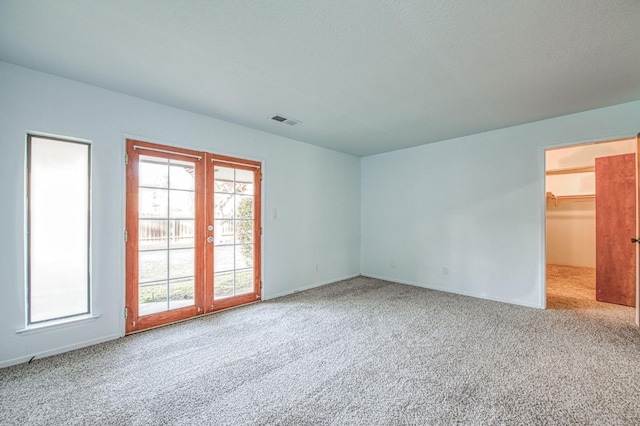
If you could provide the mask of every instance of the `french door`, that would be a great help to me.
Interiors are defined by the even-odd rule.
[[[126,333],[132,332],[259,300],[261,288],[260,269],[261,213],[261,166],[258,162],[127,139],[126,256]]]

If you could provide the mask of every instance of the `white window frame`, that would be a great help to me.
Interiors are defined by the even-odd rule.
[[[28,132],[26,140],[25,195],[25,206],[26,210],[25,219],[25,308],[25,320],[26,328],[17,332],[21,333],[40,330],[51,326],[64,325],[73,322],[92,320],[98,317],[93,315],[92,296],[93,292],[92,285],[92,143],[88,140],[32,132]],[[86,311],[64,316],[53,317],[32,322],[31,283],[31,247],[32,243],[31,226],[31,177],[32,163],[31,152],[32,138],[45,139],[60,142],[86,145],[87,149],[87,242],[86,250],[87,286]]]

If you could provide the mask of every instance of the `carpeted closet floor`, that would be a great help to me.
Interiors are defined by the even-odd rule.
[[[547,264],[547,309],[576,310],[598,310],[607,311],[612,314],[617,311],[623,315],[627,315],[634,309],[632,308],[608,303],[598,302],[595,297],[596,271],[594,268],[570,266]]]

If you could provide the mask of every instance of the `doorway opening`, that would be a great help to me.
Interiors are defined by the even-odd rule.
[[[555,309],[596,312],[601,314],[628,316],[631,323],[635,315],[636,283],[636,248],[629,240],[636,235],[636,199],[638,191],[636,181],[636,138],[630,138],[549,149],[545,150],[546,226],[546,291],[547,309]]]

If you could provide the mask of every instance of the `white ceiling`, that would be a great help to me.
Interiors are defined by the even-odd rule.
[[[261,1],[257,0],[57,0],[0,0],[0,60],[28,67],[343,152],[364,156],[640,99],[640,1],[636,0],[316,0]],[[303,122],[295,127],[268,119],[277,113]]]

